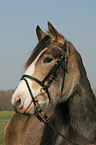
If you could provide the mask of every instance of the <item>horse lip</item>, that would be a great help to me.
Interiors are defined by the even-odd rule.
[[[21,108],[19,109],[14,106],[13,107],[13,108],[16,113],[24,114],[28,115],[27,114],[31,115],[29,114],[33,115],[35,110],[34,107],[34,103],[32,101],[31,103],[26,109],[22,107],[22,110]]]

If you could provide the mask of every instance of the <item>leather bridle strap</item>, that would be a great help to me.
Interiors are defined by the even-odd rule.
[[[30,88],[29,84],[28,83],[28,82],[25,77],[31,78],[30,77],[30,76],[23,75],[20,81],[23,80],[24,80],[26,84],[29,91],[31,97],[34,104],[35,106],[36,103],[33,96],[32,91]]]
[[[28,83],[28,82],[25,78],[31,79],[32,80],[38,83],[46,92],[48,96],[49,100],[50,101],[51,101],[50,96],[48,89],[46,85],[44,85],[44,82],[39,80],[36,78],[32,76],[26,74],[22,76],[21,80],[24,80],[26,83],[28,89],[30,93],[31,97],[33,101],[34,102],[35,102],[34,99],[32,92],[32,91],[29,86]]]

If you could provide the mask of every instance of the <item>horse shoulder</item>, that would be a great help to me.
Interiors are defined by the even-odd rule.
[[[6,126],[4,132],[4,136],[6,145],[14,145],[12,144],[16,145],[20,145],[21,144],[24,133],[25,127],[29,119],[29,117],[27,116],[15,113],[12,117],[11,119]]]
[[[44,123],[39,121],[33,114],[33,116],[29,116],[15,113],[11,119],[6,126],[5,129],[4,135],[5,139],[6,145],[23,145],[21,144],[28,145],[40,145],[40,143],[42,139],[43,133],[44,135],[44,129],[45,125]],[[49,115],[53,112],[48,111],[48,116],[51,116]]]

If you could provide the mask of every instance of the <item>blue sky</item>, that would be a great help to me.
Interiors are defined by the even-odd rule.
[[[96,0],[66,0],[68,1],[62,0],[27,0],[0,0],[0,90],[2,90],[15,89],[18,84],[21,77],[24,72],[24,65],[37,43],[37,38],[35,30],[37,25],[41,25],[40,26],[46,33],[47,27],[47,21],[50,21],[59,32],[63,34],[66,38],[72,42],[75,47],[80,53],[83,59],[83,62],[87,72],[88,77],[90,81],[92,88],[96,88]]]

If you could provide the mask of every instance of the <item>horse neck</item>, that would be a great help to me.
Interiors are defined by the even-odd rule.
[[[72,131],[78,132],[76,133],[79,134],[79,136],[81,136],[90,140],[90,139],[94,139],[95,138],[96,130],[96,99],[94,95],[89,82],[87,78],[86,74],[85,72],[82,76],[82,79],[79,80],[81,80],[80,83],[79,83],[75,93],[71,96],[70,95],[69,106],[69,120]]]
[[[57,105],[55,109],[55,111],[52,118],[53,118],[53,123],[55,128],[56,126],[59,130],[63,131],[64,135],[72,137],[78,139],[76,140],[82,139],[82,140],[84,139],[88,141],[90,140],[94,140],[96,135],[96,100],[92,90],[89,82],[86,75],[84,75],[84,80],[82,77],[83,82],[81,81],[73,95],[65,102]],[[67,129],[64,129],[65,128]]]

